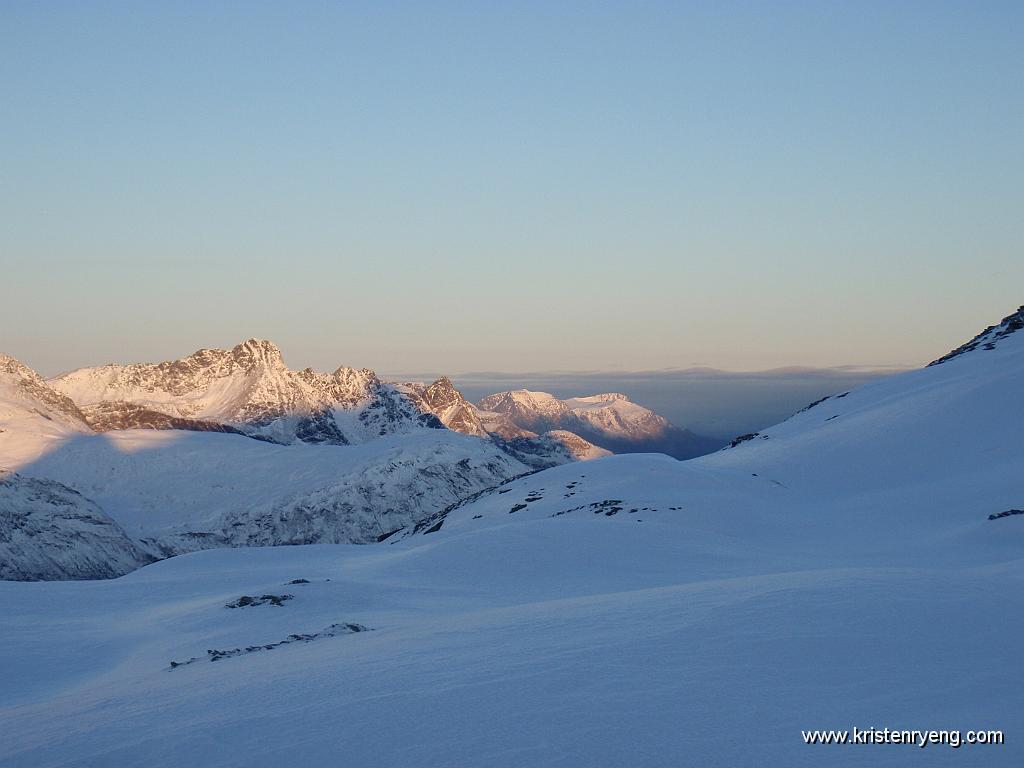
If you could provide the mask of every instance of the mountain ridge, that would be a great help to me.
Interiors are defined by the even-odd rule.
[[[620,392],[611,392],[561,399],[547,392],[520,389],[495,393],[479,400],[476,407],[481,411],[498,415],[520,429],[532,431],[565,430],[613,453],[662,452],[679,459],[688,459],[719,449],[724,443],[718,439],[705,437],[675,426],[662,416],[630,400],[628,396]]]
[[[179,360],[158,363],[110,364],[76,369],[48,379],[47,384],[79,405],[86,420],[98,431],[132,428],[172,429],[231,432],[282,444],[301,443],[344,445],[361,444],[388,434],[403,434],[426,428],[444,428],[488,440],[537,467],[603,454],[579,435],[541,438],[540,433],[522,429],[500,416],[484,414],[461,394],[448,377],[443,376],[431,383],[383,381],[372,369],[340,366],[328,375],[309,368],[293,371],[287,367],[280,349],[270,340],[251,338],[230,349],[203,348]]]

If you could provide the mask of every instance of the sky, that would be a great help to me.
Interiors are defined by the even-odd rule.
[[[785,366],[916,365],[937,357],[1024,303],[1024,57],[1024,5],[1018,2],[536,3],[0,2],[0,348],[47,374],[92,363],[169,359],[256,336],[278,342],[290,366],[331,370],[342,364],[392,371],[625,371],[708,366],[743,372]]]

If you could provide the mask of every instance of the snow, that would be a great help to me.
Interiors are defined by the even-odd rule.
[[[302,445],[281,446],[231,434],[174,431],[128,430],[58,439],[37,450],[35,460],[26,463],[4,453],[5,442],[0,439],[0,465],[14,466],[24,475],[52,478],[76,489],[95,502],[133,537],[166,539],[190,531],[219,531],[230,522],[230,543],[251,534],[261,516],[272,513],[278,520],[296,506],[307,510],[310,526],[322,525],[321,540],[369,540],[459,500],[461,494],[479,491],[529,469],[487,442],[445,430],[423,430],[405,436],[386,436],[360,446]],[[354,510],[343,516],[338,505],[351,502]],[[20,450],[23,443],[8,441]]]
[[[210,550],[165,560],[118,579],[99,582],[0,583],[5,628],[0,639],[0,766],[245,765],[671,766],[688,765],[884,766],[893,765],[1020,766],[1024,760],[1024,713],[1020,706],[1024,620],[1024,515],[989,520],[990,514],[1022,506],[1024,334],[1015,334],[933,366],[834,396],[737,446],[687,463],[656,455],[613,456],[549,469],[508,482],[380,544]],[[1007,735],[1003,746],[805,746],[800,731],[853,728],[1000,729]],[[209,662],[205,652],[274,644],[294,634],[317,634],[338,623],[356,623],[372,631],[327,636]],[[282,606],[224,607],[242,595],[292,594]],[[117,471],[139,471],[151,450],[127,455]],[[180,481],[217,453],[203,449]],[[246,440],[228,435],[197,435],[205,440]],[[170,661],[201,660],[172,670]]]
[[[23,580],[48,579],[93,579],[120,576],[154,560],[138,548],[120,528],[93,503],[74,490],[51,480],[26,478],[13,473],[0,471],[0,579]]]
[[[556,418],[565,414],[566,408],[565,404],[550,393],[522,389],[491,395],[481,400],[477,405],[483,410],[494,410],[507,413],[511,415],[536,418],[541,417]]]
[[[605,393],[591,396],[568,398],[563,401],[570,409],[589,410],[599,409],[617,405],[624,407],[632,406],[645,411],[642,407],[630,402],[628,397],[621,393]]]

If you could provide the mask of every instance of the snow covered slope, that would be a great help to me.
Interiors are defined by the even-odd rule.
[[[95,504],[74,490],[51,480],[27,478],[14,473],[0,471],[0,580],[104,579],[120,576],[154,560],[138,548],[118,526]]]
[[[366,543],[473,494],[531,469],[489,442],[444,430],[426,430],[413,434],[384,437],[361,446],[285,446],[252,440],[237,435],[183,431],[128,430],[53,441],[30,464],[16,466],[23,474],[54,479],[87,495],[151,553],[163,556],[209,547],[334,542]],[[0,464],[9,463],[0,442]]]
[[[575,461],[587,461],[611,455],[611,452],[596,446],[571,432],[560,430],[552,430],[539,435],[531,433],[526,436],[503,439],[494,434],[493,439],[507,452],[526,464],[536,469],[543,469]]]
[[[720,442],[674,426],[665,418],[631,401],[623,393],[607,393],[561,400],[548,393],[525,390],[516,390],[489,395],[477,404],[482,414],[492,414],[521,429],[539,432],[553,429],[571,432],[588,441],[616,453],[649,452],[664,452],[681,460],[704,454],[721,447]]]
[[[51,388],[36,372],[9,356],[0,354],[0,440],[8,440],[15,434],[35,437],[60,436],[91,431],[82,413],[72,400]]]
[[[699,465],[718,468],[740,468],[772,477],[789,487],[860,500],[859,504],[882,495],[906,494],[909,507],[932,504],[931,514],[986,514],[1008,504],[1020,506],[1024,471],[1024,445],[1020,437],[1024,419],[1024,398],[1021,394],[1024,377],[1024,333],[1010,334],[1022,324],[1022,309],[985,333],[993,336],[1008,328],[992,343],[983,343],[968,351],[962,348],[939,364],[880,380],[818,401],[784,422],[745,439],[731,448],[696,461]]]

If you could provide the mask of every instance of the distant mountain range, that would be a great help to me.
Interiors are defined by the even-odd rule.
[[[723,442],[672,425],[667,419],[632,401],[623,393],[608,393],[561,400],[548,393],[524,390],[497,393],[482,399],[477,405],[484,421],[490,420],[492,431],[500,433],[510,428],[528,434],[556,429],[571,432],[592,443],[615,453],[663,452],[678,459],[688,459],[714,451],[723,446]]]
[[[371,370],[340,367],[331,373],[289,369],[274,343],[252,338],[230,349],[202,349],[182,359],[152,364],[112,364],[79,369],[46,380],[15,359],[0,355],[0,470],[5,470],[0,532],[36,531],[30,538],[21,537],[24,557],[12,556],[7,578],[78,578],[116,575],[155,559],[209,547],[326,542],[370,542],[504,481],[539,469],[606,456],[612,451],[662,451],[683,457],[719,447],[681,429],[618,393],[562,401],[544,393],[504,392],[471,404],[446,376],[429,383],[383,381]],[[47,559],[45,552],[60,549],[68,527],[75,529],[81,552]],[[17,524],[14,509],[25,498],[34,499],[30,518]]]
[[[495,394],[472,405],[446,376],[429,384],[384,382],[372,370],[341,367],[329,374],[306,369],[297,372],[286,368],[280,350],[267,340],[249,339],[230,350],[202,349],[184,359],[155,364],[109,365],[79,369],[50,379],[47,384],[76,403],[87,422],[97,431],[140,428],[235,432],[275,443],[362,444],[377,437],[442,426],[464,434],[495,440],[504,448],[537,466],[604,454],[600,449],[613,452],[664,452],[677,458],[689,458],[720,448],[722,443],[673,426],[665,419],[616,392],[561,401],[546,393],[523,390]]]

